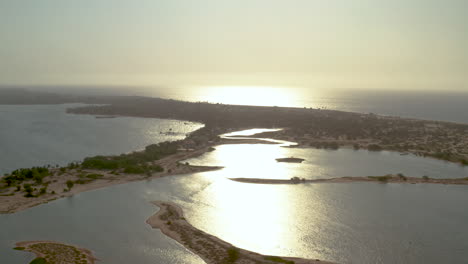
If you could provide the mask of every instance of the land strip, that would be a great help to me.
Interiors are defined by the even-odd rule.
[[[37,257],[30,263],[47,264],[94,264],[97,259],[93,256],[92,252],[86,249],[80,248],[74,246],[56,242],[50,241],[25,241],[16,243],[16,250],[26,251],[34,253]]]
[[[194,227],[184,218],[182,209],[174,203],[168,202],[155,201],[153,204],[161,208],[159,211],[148,219],[147,222],[151,227],[160,229],[163,233],[177,241],[199,256],[208,264],[228,264],[232,263],[243,264],[276,264],[280,263],[289,264],[304,264],[331,263],[325,261],[304,259],[289,257],[283,257],[262,255],[254,252],[238,248],[216,237],[206,233]]]
[[[291,184],[314,183],[340,183],[363,182],[391,183],[410,184],[434,184],[457,185],[468,185],[468,178],[462,178],[440,179],[425,177],[408,177],[401,174],[395,175],[374,176],[360,177],[342,177],[323,179],[308,179],[296,177],[289,179],[273,179],[251,178],[230,178],[230,180],[246,183],[261,184]]]

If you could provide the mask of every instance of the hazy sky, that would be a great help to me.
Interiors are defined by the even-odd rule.
[[[468,0],[283,0],[125,0],[0,0],[0,84],[20,84],[125,85],[283,85],[313,87],[419,89],[451,89],[468,90]]]

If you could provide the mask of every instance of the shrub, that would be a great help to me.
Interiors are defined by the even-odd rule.
[[[227,253],[228,255],[226,261],[227,259],[227,263],[233,263],[239,259],[240,252],[239,254],[239,249],[237,248],[232,247],[232,248],[227,249]]]
[[[368,146],[368,150],[371,151],[381,151],[382,149],[383,148],[379,145],[375,144],[371,144]]]
[[[380,182],[384,182],[385,184],[390,178],[391,180],[391,176],[387,175],[383,176],[368,176],[368,178],[380,181]]]
[[[74,182],[72,180],[68,180],[66,183],[68,190],[71,190],[74,185]]]
[[[397,174],[399,176],[397,177],[401,177],[399,178],[405,181],[408,180],[406,179],[408,178],[401,173]]]
[[[101,174],[89,174],[84,177],[86,177],[90,179],[98,179],[103,177],[103,175]]]
[[[46,194],[47,188],[48,187],[43,187],[42,189],[41,187],[39,194],[42,194],[40,195],[45,194]]]

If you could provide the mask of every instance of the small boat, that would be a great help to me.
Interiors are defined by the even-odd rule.
[[[299,158],[290,157],[286,158],[277,158],[276,161],[279,162],[297,163],[301,163],[306,159]]]

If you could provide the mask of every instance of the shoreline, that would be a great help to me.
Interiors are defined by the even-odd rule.
[[[84,260],[86,264],[93,264],[98,260],[93,254],[90,250],[67,244],[53,241],[24,241],[16,243],[16,250],[28,252],[32,253],[36,255],[36,259],[42,259],[47,261],[47,263],[73,263],[73,261],[76,261],[76,258],[80,259],[80,263],[83,263]]]
[[[386,175],[382,176],[369,176],[365,177],[359,176],[354,176],[340,177],[324,179],[311,179],[297,178],[297,177],[289,179],[273,179],[251,178],[229,178],[230,180],[243,183],[258,184],[285,184],[328,183],[351,183],[355,182],[388,183],[411,184],[432,184],[455,185],[468,185],[468,178],[457,178],[443,179],[427,178],[409,177],[401,175]]]
[[[66,174],[46,177],[52,182],[48,186],[49,190],[55,193],[49,193],[36,197],[24,197],[23,192],[15,192],[10,195],[0,194],[0,214],[11,214],[59,199],[69,197],[84,192],[132,182],[157,179],[162,177],[204,172],[212,171],[224,168],[220,166],[196,166],[184,163],[182,161],[202,155],[213,150],[214,147],[227,144],[278,144],[260,139],[238,139],[222,138],[218,141],[205,143],[197,149],[180,150],[176,153],[155,161],[152,164],[161,166],[165,171],[157,173],[152,173],[151,176],[140,174],[130,174],[120,173],[118,176],[113,174],[109,171],[92,169],[80,170],[71,170]],[[101,177],[85,184],[75,184],[70,190],[65,191],[67,181],[79,179],[78,175],[85,173],[103,175]]]
[[[171,202],[153,201],[151,203],[159,207],[159,211],[147,219],[145,222],[155,229],[159,229],[162,233],[178,242],[186,248],[204,260],[208,264],[230,263],[259,264],[272,264],[276,263],[297,264],[315,264],[319,263],[328,264],[332,263],[319,260],[304,259],[293,257],[283,257],[262,255],[248,250],[237,248],[231,244],[219,238],[201,231],[190,224],[185,218],[182,209],[177,205]]]

